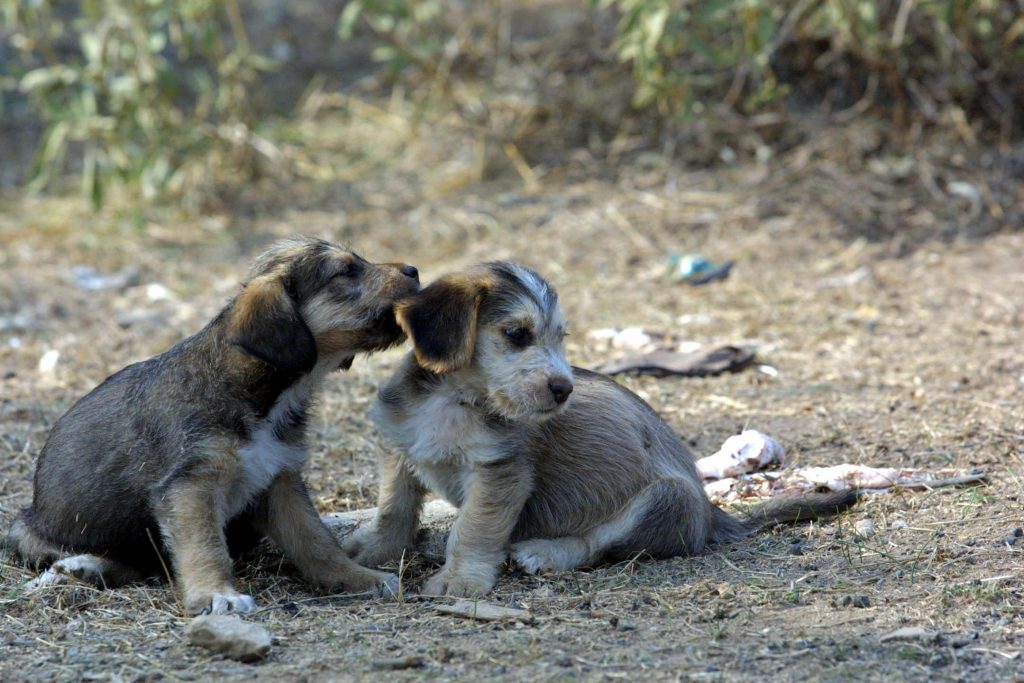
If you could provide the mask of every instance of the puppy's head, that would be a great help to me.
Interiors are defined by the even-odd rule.
[[[537,272],[515,264],[497,262],[480,265],[465,272],[443,277],[397,305],[396,312],[399,323],[412,340],[417,361],[426,369],[442,374],[457,372],[467,384],[484,395],[489,408],[510,419],[544,420],[558,413],[565,407],[573,388],[571,367],[566,358],[564,347],[565,324],[556,291]]]
[[[401,342],[405,335],[396,322],[393,310],[394,302],[419,290],[418,273],[414,267],[399,263],[375,264],[350,251],[324,240],[301,238],[278,243],[260,257],[253,266],[241,293],[230,307],[228,325],[230,340],[247,353],[287,372],[309,372],[321,357],[337,357],[346,368],[355,353],[380,350]]]

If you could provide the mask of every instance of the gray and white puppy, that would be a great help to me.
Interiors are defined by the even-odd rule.
[[[415,345],[397,373],[381,390],[371,414],[397,452],[384,454],[377,519],[346,540],[344,547],[363,564],[376,565],[397,559],[415,540],[419,513],[427,488],[460,509],[448,540],[445,565],[423,587],[426,594],[470,596],[490,591],[508,554],[528,573],[565,570],[644,553],[657,558],[699,553],[710,543],[740,539],[767,524],[832,514],[855,503],[856,494],[811,494],[778,498],[753,509],[746,519],[731,516],[708,501],[692,457],[675,432],[642,399],[605,376],[570,366],[564,352],[565,323],[555,290],[536,272],[510,263],[488,263],[438,280],[396,306],[396,317]]]
[[[277,244],[257,260],[240,293],[204,329],[160,355],[117,372],[76,403],[55,425],[37,460],[33,503],[15,520],[7,542],[28,564],[52,567],[35,582],[64,581],[69,574],[109,587],[172,569],[188,612],[250,611],[256,603],[233,588],[232,553],[268,535],[311,583],[330,590],[397,592],[397,576],[361,567],[349,559],[319,518],[300,475],[307,457],[304,439],[306,418],[317,390],[328,371],[351,366],[354,354],[387,348],[405,339],[392,310],[396,300],[419,290],[417,269],[403,264],[374,264],[336,245],[317,239],[296,239]]]

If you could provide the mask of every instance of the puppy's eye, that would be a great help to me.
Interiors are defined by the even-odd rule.
[[[339,277],[352,278],[357,276],[360,271],[360,267],[355,262],[348,262],[335,274],[335,277]]]
[[[532,332],[528,329],[524,327],[515,327],[503,330],[506,337],[514,346],[522,348],[532,344],[533,337]]]

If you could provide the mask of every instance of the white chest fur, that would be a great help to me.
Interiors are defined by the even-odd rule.
[[[272,481],[283,471],[300,471],[305,465],[309,453],[304,445],[285,442],[278,437],[279,432],[286,432],[290,421],[297,415],[308,411],[308,405],[326,373],[338,364],[335,359],[327,359],[280,395],[269,412],[254,428],[249,439],[239,450],[241,465],[241,475],[228,504],[227,519],[236,514],[255,496],[268,488]]]
[[[421,398],[397,411],[377,401],[370,415],[381,429],[385,437],[404,451],[418,476],[426,486],[456,506],[460,505],[473,467],[508,457],[507,442],[489,426],[480,411],[462,402],[459,392],[443,385]]]

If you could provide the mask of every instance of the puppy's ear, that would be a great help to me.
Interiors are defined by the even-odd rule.
[[[299,314],[295,303],[287,293],[280,276],[272,274],[258,277],[250,281],[234,302],[228,323],[229,340],[247,353],[283,371],[290,372],[309,372],[317,362],[317,351],[314,338],[309,328]]]
[[[486,283],[476,279],[449,276],[438,280],[422,290],[397,304],[395,311],[397,322],[413,342],[415,356],[422,367],[437,373],[444,373],[456,370],[469,364],[474,352],[476,335],[478,311],[486,289]]]

